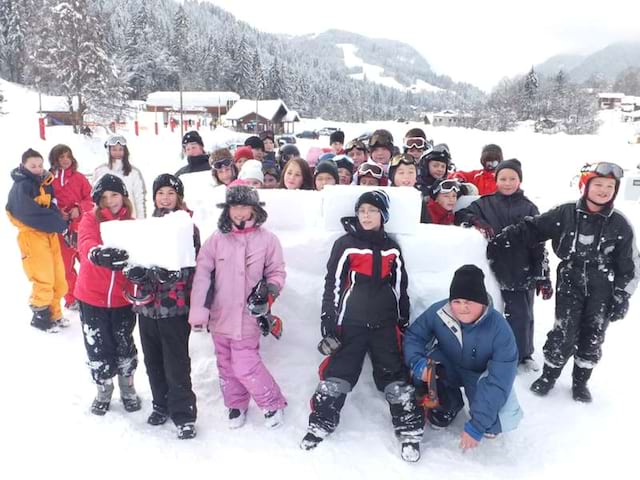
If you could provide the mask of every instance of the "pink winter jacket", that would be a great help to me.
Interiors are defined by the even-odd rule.
[[[193,326],[203,326],[209,323],[209,328],[213,334],[225,336],[238,340],[261,335],[256,318],[250,315],[246,305],[246,300],[253,288],[264,276],[268,283],[274,284],[281,290],[284,285],[286,274],[281,244],[275,234],[261,227],[255,228],[251,227],[241,231],[236,229],[226,234],[217,231],[207,239],[198,254],[191,296],[191,307],[189,315],[189,323]],[[213,301],[210,310],[204,306],[213,271],[215,271],[215,281]]]

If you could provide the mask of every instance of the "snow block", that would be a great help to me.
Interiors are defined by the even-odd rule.
[[[100,224],[102,238],[104,246],[125,249],[129,254],[129,263],[148,267],[157,266],[171,270],[178,270],[184,267],[195,267],[195,250],[193,242],[193,222],[189,214],[184,211],[177,211],[161,217],[152,217],[140,220],[104,222]]]

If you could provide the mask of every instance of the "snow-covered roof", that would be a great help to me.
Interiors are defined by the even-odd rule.
[[[256,100],[243,99],[236,102],[229,111],[226,116],[226,120],[238,120],[250,114],[257,114],[266,119],[273,120],[280,108],[284,107],[286,113],[290,112],[283,101],[279,99],[275,100],[261,100],[256,102]]]
[[[285,122],[296,122],[300,121],[300,117],[297,111],[291,110],[285,116],[282,121]]]
[[[458,116],[458,113],[452,110],[444,110],[434,114],[434,116]]]
[[[604,93],[599,93],[598,96],[600,98],[616,98],[621,99],[626,95],[623,93],[612,93],[606,92]]]
[[[188,110],[199,109],[209,107],[226,107],[227,103],[237,101],[241,98],[237,93],[228,91],[190,91],[182,93],[182,97],[183,109]],[[155,107],[171,107],[177,110],[180,108],[180,93],[176,91],[158,91],[149,94],[146,102],[147,106]]]
[[[42,103],[42,111],[49,112],[69,112],[68,98],[65,96],[57,96],[41,95]],[[78,101],[77,96],[74,96],[72,102],[74,111],[77,111],[78,107]]]
[[[640,104],[640,96],[624,96],[622,99],[622,104]]]

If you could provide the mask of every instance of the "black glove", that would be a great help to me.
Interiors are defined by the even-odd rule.
[[[323,312],[321,316],[321,334],[323,338],[328,336],[337,337],[338,335],[337,321],[334,316]]]
[[[135,266],[130,266],[124,269],[123,273],[132,283],[140,284],[144,283],[149,280],[149,270],[144,267],[137,265],[133,265]]]
[[[629,307],[629,300],[630,294],[625,291],[620,289],[616,289],[610,302],[608,314],[608,318],[609,322],[614,322],[623,319],[626,315],[628,311]]]
[[[403,335],[406,331],[409,326],[409,320],[404,318],[398,318],[397,323],[398,328]]]
[[[127,261],[129,257],[128,253],[124,250],[115,248],[108,247],[104,248],[99,247],[92,250],[90,254],[90,260],[96,265],[118,271],[123,269],[127,265]]]
[[[181,272],[179,271],[168,270],[164,268],[158,267],[152,267],[152,271],[154,276],[158,283],[163,284],[173,284],[179,280]]]
[[[62,234],[65,242],[67,246],[71,247],[69,248],[77,249],[77,243],[78,235],[76,231],[72,231],[68,229]]]
[[[543,278],[545,279],[536,280],[535,286],[536,290],[536,295],[540,296],[541,294],[543,300],[549,300],[553,295],[554,289],[551,280],[548,278]]]

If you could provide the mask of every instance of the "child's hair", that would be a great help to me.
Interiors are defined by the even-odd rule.
[[[132,171],[132,167],[129,160],[129,148],[125,145],[123,145],[124,153],[122,160],[123,168],[123,172],[124,176],[128,176]],[[108,163],[109,169],[113,169],[113,160],[110,153],[110,150],[112,146],[108,146],[107,149],[108,159]]]
[[[76,172],[77,168],[77,161],[74,156],[70,147],[66,145],[62,144],[58,144],[51,149],[49,156],[50,170],[55,171],[60,169],[59,158],[66,153],[70,155],[72,160],[72,164],[71,169]]]
[[[32,157],[36,157],[44,159],[43,158],[43,157],[40,153],[33,149],[30,148],[27,150],[22,154],[21,161],[22,164],[25,164],[28,159]]]
[[[132,219],[133,205],[128,197],[123,196],[123,205],[127,211],[127,215],[126,219]],[[102,222],[106,220],[101,211],[105,207],[103,204],[103,199],[101,198],[99,203],[95,206],[96,217],[98,220],[98,222]]]
[[[286,188],[284,181],[286,172],[290,165],[294,164],[298,165],[302,173],[303,178],[303,182],[300,188],[302,190],[314,190],[314,182],[313,175],[309,166],[307,162],[300,158],[294,157],[287,162],[282,170],[279,181],[278,188]]]

